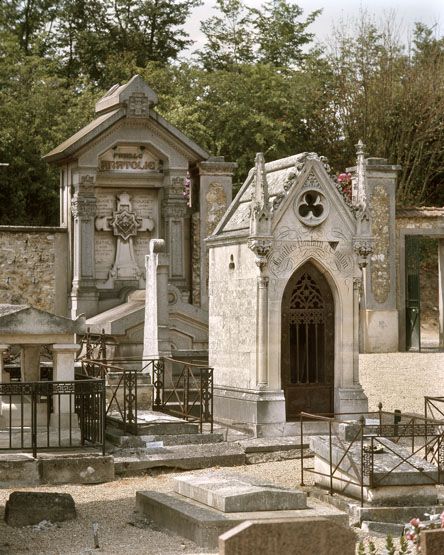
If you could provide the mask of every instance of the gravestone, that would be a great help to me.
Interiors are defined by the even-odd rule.
[[[444,552],[444,529],[437,529],[435,530],[425,530],[421,532],[420,537],[421,555],[442,555]]]
[[[273,522],[282,519],[310,519],[322,517],[344,526],[348,525],[348,515],[329,506],[325,506],[311,499],[307,502],[306,494],[296,489],[284,488],[237,474],[218,471],[210,471],[203,473],[189,474],[175,478],[175,491],[170,493],[147,491],[136,492],[136,509],[158,525],[187,538],[203,547],[213,549],[217,548],[219,536],[245,521],[263,520]]]
[[[267,553],[267,555],[339,555],[354,555],[356,539],[354,533],[350,529],[323,518],[310,518],[308,519],[282,519],[270,521],[259,520],[254,522],[246,521],[225,533],[219,537],[219,555],[255,555],[259,553]]]
[[[43,521],[58,522],[75,519],[77,516],[74,501],[71,495],[59,493],[37,492],[13,492],[6,503],[5,510],[5,522],[10,526],[19,527],[37,524]]]

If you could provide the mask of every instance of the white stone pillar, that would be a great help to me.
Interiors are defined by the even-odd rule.
[[[257,278],[257,385],[260,387],[266,387],[268,384],[268,288],[269,278],[267,277],[261,276]]]
[[[32,382],[40,380],[40,359],[41,345],[22,345],[21,352],[21,380],[24,382]]]
[[[157,274],[158,254],[164,247],[164,241],[153,239],[149,245],[149,254],[145,256],[146,278],[145,317],[144,322],[144,335],[143,358],[156,358],[159,356],[158,333],[158,297]]]
[[[354,278],[353,281],[353,385],[360,385],[359,380],[359,343],[360,309],[360,291],[362,282],[361,278]]]
[[[438,258],[439,280],[439,346],[440,348],[444,347],[444,239],[438,239]]]
[[[5,373],[4,366],[3,355],[6,350],[8,350],[9,346],[9,345],[4,344],[0,344],[0,383],[8,383],[10,380],[9,374]]]
[[[3,383],[6,383],[10,381],[8,373],[7,375],[4,371],[3,353],[9,348],[9,345],[4,344],[0,344],[0,386],[2,382]],[[2,397],[0,394],[0,416],[2,416],[3,405],[2,401]]]
[[[77,344],[55,344],[52,346],[53,354],[53,382],[64,381],[75,381],[75,362],[76,354],[81,346]],[[69,420],[69,413],[71,412],[72,426],[76,421],[74,413],[74,395],[65,394],[59,396],[55,394],[54,399],[54,425],[58,426],[59,413],[62,427],[67,427]]]

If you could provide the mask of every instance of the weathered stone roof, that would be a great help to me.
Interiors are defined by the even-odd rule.
[[[307,159],[315,158],[324,163],[324,158],[318,156],[314,153],[309,153],[305,152],[271,162],[265,164],[265,167],[270,203],[275,211],[279,201],[285,197],[303,170]],[[254,168],[252,168],[249,173],[245,182],[216,229],[213,236],[222,235],[239,235],[248,234],[249,228],[250,208],[255,185],[254,174]]]
[[[84,333],[84,324],[85,320],[83,316],[75,320],[55,315],[46,311],[41,310],[28,305],[0,304],[0,335],[27,334],[30,335],[48,335]]]
[[[135,75],[129,82],[121,86],[115,85],[97,102],[95,108],[97,117],[87,125],[47,154],[43,158],[49,162],[57,162],[72,157],[78,150],[103,133],[117,122],[128,116],[128,103],[133,95],[146,102],[146,110],[137,118],[154,121],[190,151],[199,159],[205,160],[210,156],[207,152],[172,125],[151,108],[157,101],[157,97],[153,90],[146,84],[140,76]]]
[[[4,304],[0,304],[0,319],[3,317],[25,309],[29,307],[29,305],[24,305]]]

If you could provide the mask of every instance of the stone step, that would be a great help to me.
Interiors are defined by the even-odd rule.
[[[108,442],[120,448],[142,448],[149,447],[152,442],[161,442],[163,446],[167,446],[193,444],[200,444],[221,443],[224,439],[223,433],[194,433],[178,434],[156,435],[125,435],[123,431],[117,428],[108,427],[106,430],[106,438]]]
[[[402,536],[404,531],[404,524],[399,524],[382,522],[370,521],[363,521],[361,525],[361,529],[366,532],[371,533],[378,533],[382,534],[386,536],[389,535],[394,538],[398,538]]]
[[[192,422],[188,422],[182,419],[156,411],[146,410],[138,410],[137,415],[137,425],[138,435],[166,435],[197,434],[199,431],[199,424]],[[113,427],[123,427],[123,423],[119,421],[118,415],[113,415],[108,420]]]
[[[255,438],[240,440],[236,442],[245,449],[247,464],[253,464],[301,458],[301,450],[304,449],[304,457],[312,456],[311,451],[308,450],[309,445],[308,441],[301,445],[300,436],[287,436],[289,437],[267,438]]]
[[[143,474],[151,469],[158,468],[167,467],[186,470],[205,468],[209,468],[215,466],[233,466],[245,464],[245,455],[244,451],[240,446],[230,445],[223,443],[214,443],[216,444],[192,445],[183,445],[144,450],[139,449],[134,453],[129,455],[115,454],[115,471],[117,475],[124,476],[133,476]]]
[[[418,518],[421,520],[427,520],[428,518],[425,514],[441,514],[444,510],[444,505],[430,505],[426,506],[410,506],[388,507],[368,507],[352,506],[352,516],[355,521],[361,523],[365,521],[380,522],[405,525],[404,524],[409,522],[413,518]]]
[[[330,519],[342,526],[348,526],[348,516],[344,513],[330,507],[311,501],[307,509],[297,510],[262,511],[234,513],[225,513],[184,497],[176,493],[169,494],[152,491],[142,491],[136,493],[136,510],[159,526],[189,539],[202,547],[216,550],[218,546],[218,539],[221,534],[247,520],[300,519],[318,517]]]
[[[197,475],[189,474],[174,478],[175,492],[179,494],[225,513],[284,510],[292,510],[305,509],[307,506],[305,493],[299,490],[283,488],[270,484],[262,484],[256,480],[246,477],[241,477],[234,475],[215,471]]]
[[[303,427],[304,443],[305,441],[305,435],[327,435],[329,432],[329,428],[328,421],[312,420],[307,420],[303,422]],[[293,422],[286,422],[284,428],[283,436],[300,436],[301,428],[300,421],[295,421]]]

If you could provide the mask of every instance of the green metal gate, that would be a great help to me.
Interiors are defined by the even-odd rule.
[[[420,315],[420,274],[421,248],[422,236],[418,235],[406,235],[405,238],[405,298],[406,328],[406,350],[411,351],[421,351]]]

